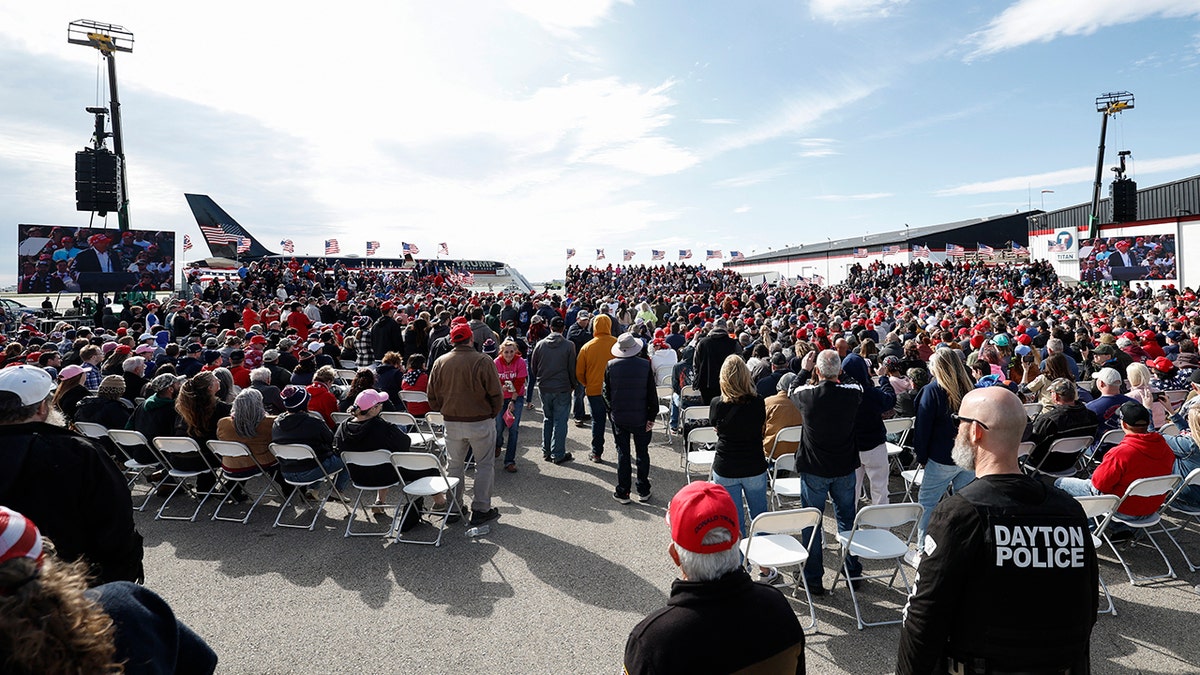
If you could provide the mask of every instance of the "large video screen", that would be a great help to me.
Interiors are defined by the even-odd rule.
[[[168,231],[135,230],[125,231],[79,227],[20,224],[18,228],[18,293],[47,295],[61,292],[174,291],[175,263],[175,233]]]
[[[1176,234],[1153,234],[1149,235],[1105,237],[1080,240],[1080,281],[1089,282],[1117,281],[1128,282],[1148,280],[1172,281],[1177,279]]]

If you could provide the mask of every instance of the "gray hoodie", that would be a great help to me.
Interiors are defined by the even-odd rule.
[[[576,373],[576,352],[574,343],[565,339],[561,333],[551,331],[550,335],[538,342],[534,348],[530,363],[530,371],[536,378],[536,384],[542,393],[564,393],[573,391],[578,384]]]

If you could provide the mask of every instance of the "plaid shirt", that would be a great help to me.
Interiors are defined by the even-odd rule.
[[[365,367],[372,365],[375,361],[369,332],[365,330],[360,330],[358,335],[355,339],[354,343],[356,354],[356,366]]]
[[[84,384],[86,388],[93,391],[97,390],[101,383],[103,376],[100,369],[90,363],[81,364],[86,372]]]

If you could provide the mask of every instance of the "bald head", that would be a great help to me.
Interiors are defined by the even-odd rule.
[[[965,463],[968,456],[972,457],[977,476],[1001,473],[1020,473],[1017,457],[1018,448],[1024,432],[1027,418],[1020,399],[1008,389],[1001,387],[986,387],[969,391],[963,398],[959,413],[960,418],[972,420],[976,422],[961,422],[956,440],[955,461]]]

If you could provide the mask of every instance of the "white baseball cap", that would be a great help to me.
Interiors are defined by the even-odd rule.
[[[43,401],[54,387],[53,379],[46,371],[39,367],[22,365],[14,367],[0,369],[0,390],[11,391],[19,396],[22,406],[29,406]]]

